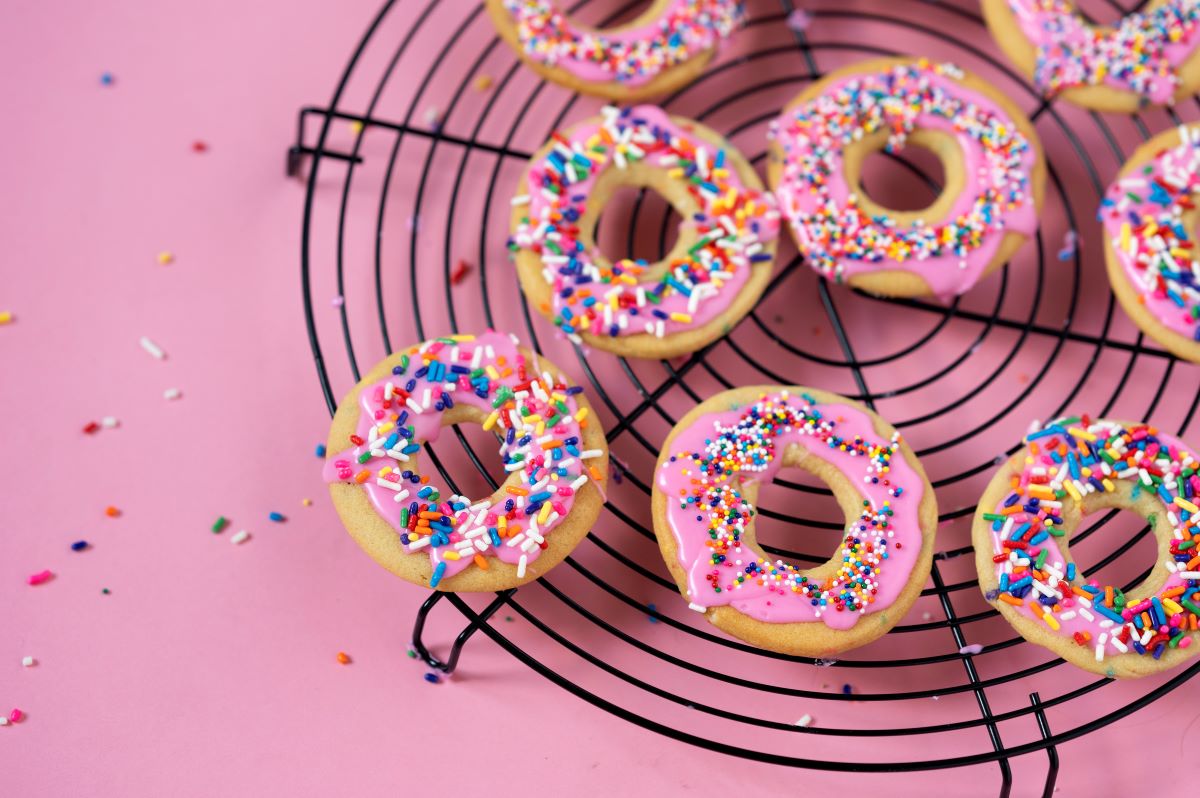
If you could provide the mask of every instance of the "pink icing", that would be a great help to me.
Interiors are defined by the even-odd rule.
[[[518,38],[525,53],[536,61],[563,69],[584,80],[594,82],[617,81],[632,86],[644,85],[665,70],[714,47],[745,22],[743,3],[736,0],[675,0],[657,18],[640,25],[613,31],[596,31],[573,23],[554,0],[504,0],[504,6],[513,18]]]
[[[1193,53],[1197,44],[1198,0],[1171,0],[1148,11],[1125,16],[1114,28],[1102,29],[1088,24],[1076,11],[1075,4],[1069,0],[1007,0],[1023,34],[1037,49],[1034,80],[1040,88],[1051,93],[1075,86],[1102,85],[1137,93],[1158,104],[1171,103],[1178,88],[1178,69]]]
[[[923,539],[919,516],[924,483],[900,453],[898,439],[879,441],[870,416],[856,408],[839,404],[819,404],[783,392],[766,396],[750,407],[703,415],[678,434],[671,445],[671,456],[656,474],[656,486],[667,497],[667,520],[676,543],[678,563],[687,571],[688,598],[693,610],[726,605],[758,620],[777,623],[822,621],[832,629],[851,629],[861,615],[886,610],[904,590],[920,555]],[[770,482],[778,471],[785,448],[795,444],[834,466],[852,482],[868,504],[862,518],[849,522],[842,548],[843,558],[848,556],[847,541],[855,536],[878,553],[861,590],[850,591],[860,607],[838,609],[839,598],[847,596],[847,581],[822,586],[828,600],[823,604],[801,589],[807,573],[779,561],[766,561],[731,533],[742,521],[729,521],[728,507],[746,519],[754,512],[738,491],[747,481]],[[697,501],[685,504],[680,496],[696,496],[697,461],[691,453],[732,459],[725,479],[709,479]],[[738,583],[735,578],[753,563],[765,570],[763,579],[750,578]],[[721,497],[722,515],[718,518],[696,508],[710,506],[715,497]],[[724,550],[725,560],[715,565],[715,553]],[[764,418],[773,420],[762,434]],[[717,527],[717,539],[709,532]]]
[[[545,158],[530,168],[527,181],[528,218],[513,235],[512,246],[537,252],[543,263],[543,275],[551,285],[555,322],[571,337],[582,331],[612,336],[646,333],[661,336],[706,325],[727,308],[749,278],[752,264],[773,258],[763,245],[778,236],[778,217],[772,196],[747,188],[726,159],[726,153],[677,124],[661,108],[646,105],[623,109],[605,108],[600,122],[575,125]],[[679,180],[695,174],[705,182],[686,184],[702,211],[685,222],[704,243],[696,252],[672,263],[669,282],[642,283],[636,278],[638,265],[624,259],[602,269],[597,249],[585,250],[573,221],[583,214],[598,176],[607,169],[621,169],[632,161],[643,161],[667,170],[679,169]],[[598,302],[590,306],[579,298],[590,295]]]
[[[564,379],[541,370],[540,362],[526,363],[512,337],[491,331],[480,336],[456,336],[427,342],[409,350],[410,361],[406,371],[365,387],[358,396],[359,416],[356,433],[365,442],[327,457],[322,476],[328,482],[350,482],[364,468],[372,473],[363,486],[375,511],[403,536],[409,532],[400,522],[401,511],[419,501],[421,510],[430,505],[453,523],[446,545],[433,545],[428,535],[404,543],[410,554],[426,547],[438,581],[472,565],[476,553],[522,567],[539,556],[543,542],[572,510],[576,494],[590,478],[586,463],[604,452],[584,450],[575,388],[567,388]],[[423,484],[387,479],[401,474],[409,457],[401,450],[437,441],[442,427],[445,398],[455,404],[464,404],[495,416],[484,424],[502,436],[500,452],[510,477],[497,493],[480,501],[437,492],[437,496],[419,497]],[[385,449],[387,439],[398,430],[385,426],[397,421],[411,433]],[[551,494],[538,504],[545,512],[526,513],[534,496]],[[436,381],[428,363],[437,361],[447,374]],[[360,455],[373,452],[364,465],[358,462]],[[546,449],[540,444],[556,442],[562,446]],[[472,373],[454,373],[454,365]],[[521,416],[520,408],[529,408],[531,415]],[[570,411],[562,414],[558,401]],[[506,490],[514,486],[525,495]],[[394,488],[402,484],[408,495]],[[392,475],[382,475],[390,466]]]
[[[1099,214],[1115,255],[1133,289],[1138,292],[1143,306],[1166,327],[1193,341],[1200,332],[1196,319],[1200,312],[1200,270],[1199,255],[1194,248],[1195,236],[1183,217],[1194,209],[1194,197],[1200,186],[1200,130],[1184,126],[1179,128],[1181,143],[1158,154],[1148,163],[1109,186]]]
[[[956,67],[923,63],[900,64],[882,72],[844,76],[816,99],[790,110],[772,125],[772,135],[784,152],[783,176],[776,190],[781,212],[789,220],[812,267],[839,282],[859,274],[885,270],[907,271],[921,276],[936,296],[946,299],[966,291],[978,281],[1008,231],[1032,235],[1039,225],[1035,204],[1028,192],[1029,174],[1036,161],[1036,151],[1019,132],[1010,116],[987,96],[962,85]],[[944,132],[954,137],[963,153],[965,184],[945,218],[925,220],[904,228],[889,217],[870,218],[860,212],[844,176],[843,147],[863,132],[890,130],[888,149],[901,150],[909,133],[921,128]]]

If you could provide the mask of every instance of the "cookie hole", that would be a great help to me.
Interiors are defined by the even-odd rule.
[[[479,423],[459,423],[443,429],[433,447],[442,465],[445,469],[458,493],[476,501],[490,496],[496,489],[488,477],[497,485],[502,484],[507,476],[502,467],[499,453],[500,439],[490,431],[485,431]],[[423,456],[422,471],[430,476],[431,481],[443,479],[427,456]],[[456,431],[462,435],[478,462],[474,462],[468,449],[460,440]]]
[[[755,521],[756,538],[760,547],[772,558],[779,558],[801,569],[809,569],[825,562],[838,551],[843,535],[844,515],[828,486],[816,476],[802,468],[786,468],[779,471],[775,482],[761,485],[756,503],[759,513]],[[819,494],[801,490],[799,486],[818,489]]]
[[[640,17],[647,14],[659,3],[654,0],[636,0],[632,2],[617,0],[604,0],[584,4],[582,8],[570,12],[569,17],[573,23],[599,30],[609,31],[639,21]],[[562,4],[559,8],[565,8],[567,4]]]
[[[1145,11],[1149,5],[1148,1],[1137,4],[1127,12],[1115,3],[1107,0],[1076,0],[1075,7],[1086,20],[1094,26],[1109,27],[1116,27],[1122,18],[1128,14],[1137,11]]]
[[[1085,515],[1070,539],[1070,554],[1087,581],[1095,580],[1102,586],[1110,585],[1121,588],[1127,593],[1138,588],[1143,580],[1143,575],[1155,564],[1157,557],[1157,540],[1150,526],[1151,520],[1132,510],[1097,509]]]
[[[882,207],[900,211],[918,211],[933,205],[941,195],[946,179],[944,166],[940,157],[930,149],[910,142],[905,148],[895,153],[878,150],[870,152],[864,160],[860,182],[863,191],[869,198]]]
[[[654,189],[624,186],[615,190],[598,215],[594,234],[597,247],[611,263],[626,258],[654,263],[664,258],[677,242],[682,218],[672,205]]]

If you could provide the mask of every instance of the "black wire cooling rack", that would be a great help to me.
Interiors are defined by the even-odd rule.
[[[417,611],[412,647],[429,666],[450,674],[469,638],[480,631],[526,666],[598,708],[660,734],[723,754],[784,766],[879,773],[987,766],[1000,794],[1052,794],[1059,773],[1058,747],[1132,714],[1174,690],[1200,671],[1200,662],[1156,680],[1120,684],[1080,672],[1019,638],[978,595],[967,531],[976,497],[1000,458],[1011,452],[1031,419],[1072,412],[1083,402],[1094,414],[1149,419],[1182,433],[1191,424],[1200,397],[1194,368],[1144,340],[1119,314],[1103,280],[1097,236],[1086,231],[1105,185],[1133,144],[1196,115],[1200,104],[1113,119],[1042,99],[995,53],[974,3],[853,0],[812,8],[810,33],[787,24],[792,0],[751,2],[751,25],[699,81],[660,104],[723,130],[761,169],[767,148],[763,130],[785,99],[842,62],[904,51],[952,60],[990,77],[1028,108],[1048,151],[1047,219],[1021,262],[952,304],[873,297],[832,285],[812,274],[785,243],[774,279],[759,307],[723,340],[679,360],[637,363],[570,347],[523,302],[503,253],[510,197],[524,163],[551,131],[593,112],[596,104],[540,82],[497,40],[481,7],[461,0],[389,0],[373,19],[350,59],[328,106],[302,108],[286,172],[307,177],[300,273],[309,340],[329,410],[378,354],[436,335],[505,325],[579,377],[605,421],[614,457],[613,490],[598,526],[563,566],[535,584],[487,600],[433,592]],[[828,386],[880,410],[914,443],[938,491],[942,528],[929,586],[908,619],[883,640],[836,663],[781,656],[723,637],[683,607],[653,544],[647,507],[656,447],[687,405],[723,388],[762,382]],[[1133,559],[1154,549],[1149,525],[1138,522],[1121,535],[1105,531],[1127,522],[1115,510],[1094,519],[1071,540],[1096,563],[1084,573],[1120,574],[1127,590],[1148,575]],[[798,527],[833,544],[842,522],[822,485],[782,480],[763,496],[762,521]],[[638,193],[623,226],[606,211],[601,237],[664,254],[673,224],[664,205]],[[455,437],[426,448],[431,460],[454,490],[469,475],[484,489],[496,484],[470,432],[455,427]],[[422,641],[427,616],[438,603],[451,604],[467,621],[443,662]],[[639,3],[579,0],[569,10],[602,24],[627,17]],[[460,259],[472,262],[481,295],[463,301],[456,288]],[[914,173],[936,194],[937,179],[902,152],[891,166]],[[871,723],[865,713],[885,704],[907,722],[895,727]],[[827,557],[764,544],[769,552],[807,564]],[[1060,252],[1054,231],[1079,230],[1080,246]],[[1041,757],[1036,776],[1014,778],[1014,764]],[[1001,447],[979,445],[989,431],[1003,433]],[[338,297],[334,310],[322,311],[321,290]],[[798,725],[787,712],[817,716],[815,725]],[[473,83],[483,73],[493,78],[486,92]],[[1110,0],[1109,16],[1131,11]]]

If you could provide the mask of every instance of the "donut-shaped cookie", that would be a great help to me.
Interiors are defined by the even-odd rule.
[[[890,631],[917,598],[930,572],[937,519],[935,495],[914,453],[887,422],[860,404],[827,392],[797,387],[759,386],[726,391],[699,404],[678,423],[667,438],[657,464],[652,497],[653,526],[665,561],[688,605],[724,631],[761,648],[794,655],[825,657],[865,644]],[[755,502],[760,484],[771,481],[782,467],[801,467],[820,477],[831,488],[846,517],[845,535],[838,551],[825,564],[806,570],[766,555],[755,541]]]
[[[1200,510],[1194,502],[1200,492],[1199,461],[1181,441],[1148,425],[1084,418],[1062,418],[1025,437],[1025,446],[999,469],[981,498],[973,523],[973,540],[981,588],[988,599],[1025,639],[1047,648],[1073,665],[1111,677],[1141,677],[1175,666],[1200,649],[1193,641],[1200,618]],[[1149,576],[1130,593],[1086,578],[1071,556],[1068,542],[1084,513],[1104,508],[1132,510],[1147,518],[1158,541],[1157,560]]]
[[[1151,0],[1142,10],[1124,17],[1114,26],[1094,26],[1081,17],[1073,0],[982,0],[982,8],[988,28],[1008,58],[1047,96],[1059,96],[1079,106],[1099,111],[1132,113],[1148,104],[1173,104],[1200,89],[1200,60],[1197,56],[1197,46],[1200,42],[1200,4],[1195,0]]]
[[[360,546],[381,565],[410,582],[451,592],[489,592],[515,587],[538,578],[565,558],[590,529],[601,509],[607,476],[608,450],[603,430],[579,387],[572,385],[553,363],[521,347],[512,336],[489,331],[482,335],[453,335],[403,349],[376,365],[342,400],[332,422],[324,471],[338,515]],[[471,499],[457,494],[421,468],[419,454],[422,444],[436,441],[443,426],[477,422],[497,436],[506,479],[492,496]]]
[[[546,79],[575,91],[619,102],[632,102],[666,94],[685,86],[701,74],[723,40],[745,23],[743,3],[736,0],[655,0],[632,22],[601,31],[576,22],[562,8],[566,0],[486,0],[486,6],[499,34],[525,63]]]
[[[1179,357],[1200,363],[1200,253],[1195,248],[1195,230],[1200,220],[1195,198],[1200,182],[1200,126],[1187,126],[1166,131],[1146,142],[1134,152],[1104,196],[1099,213],[1105,232],[1105,252],[1110,285],[1125,311],[1142,331]]]
[[[651,105],[620,109],[604,108],[600,117],[587,120],[556,136],[532,158],[514,203],[509,244],[526,299],[575,342],[631,357],[666,358],[697,350],[728,332],[753,306],[769,282],[779,221],[773,200],[746,159],[717,133],[692,120],[671,116]],[[649,187],[663,196],[683,218],[675,245],[665,258],[655,263],[611,258],[600,252],[593,237],[599,216],[612,194],[622,186]]]
[[[951,65],[904,58],[884,58],[849,65],[816,82],[792,101],[772,127],[769,179],[802,254],[819,274],[876,294],[906,297],[932,294],[945,299],[960,294],[1007,261],[1037,228],[1046,170],[1034,127],[1018,108],[991,85]],[[945,188],[933,204],[919,211],[899,211],[878,206],[862,189],[861,174],[865,157],[876,150],[898,151],[909,143],[928,148],[940,157],[945,175]]]

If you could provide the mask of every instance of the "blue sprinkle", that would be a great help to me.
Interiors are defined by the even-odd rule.
[[[323,443],[318,443],[315,448],[315,453],[318,458],[324,458],[326,455],[326,447]]]
[[[436,684],[440,683],[441,679],[437,674],[430,672],[424,674],[424,680],[432,684]]]
[[[285,516],[278,512],[269,512],[269,520],[276,522],[282,522],[285,520]]]
[[[71,550],[78,552],[89,548],[89,543],[85,540],[80,540],[71,544]]]

